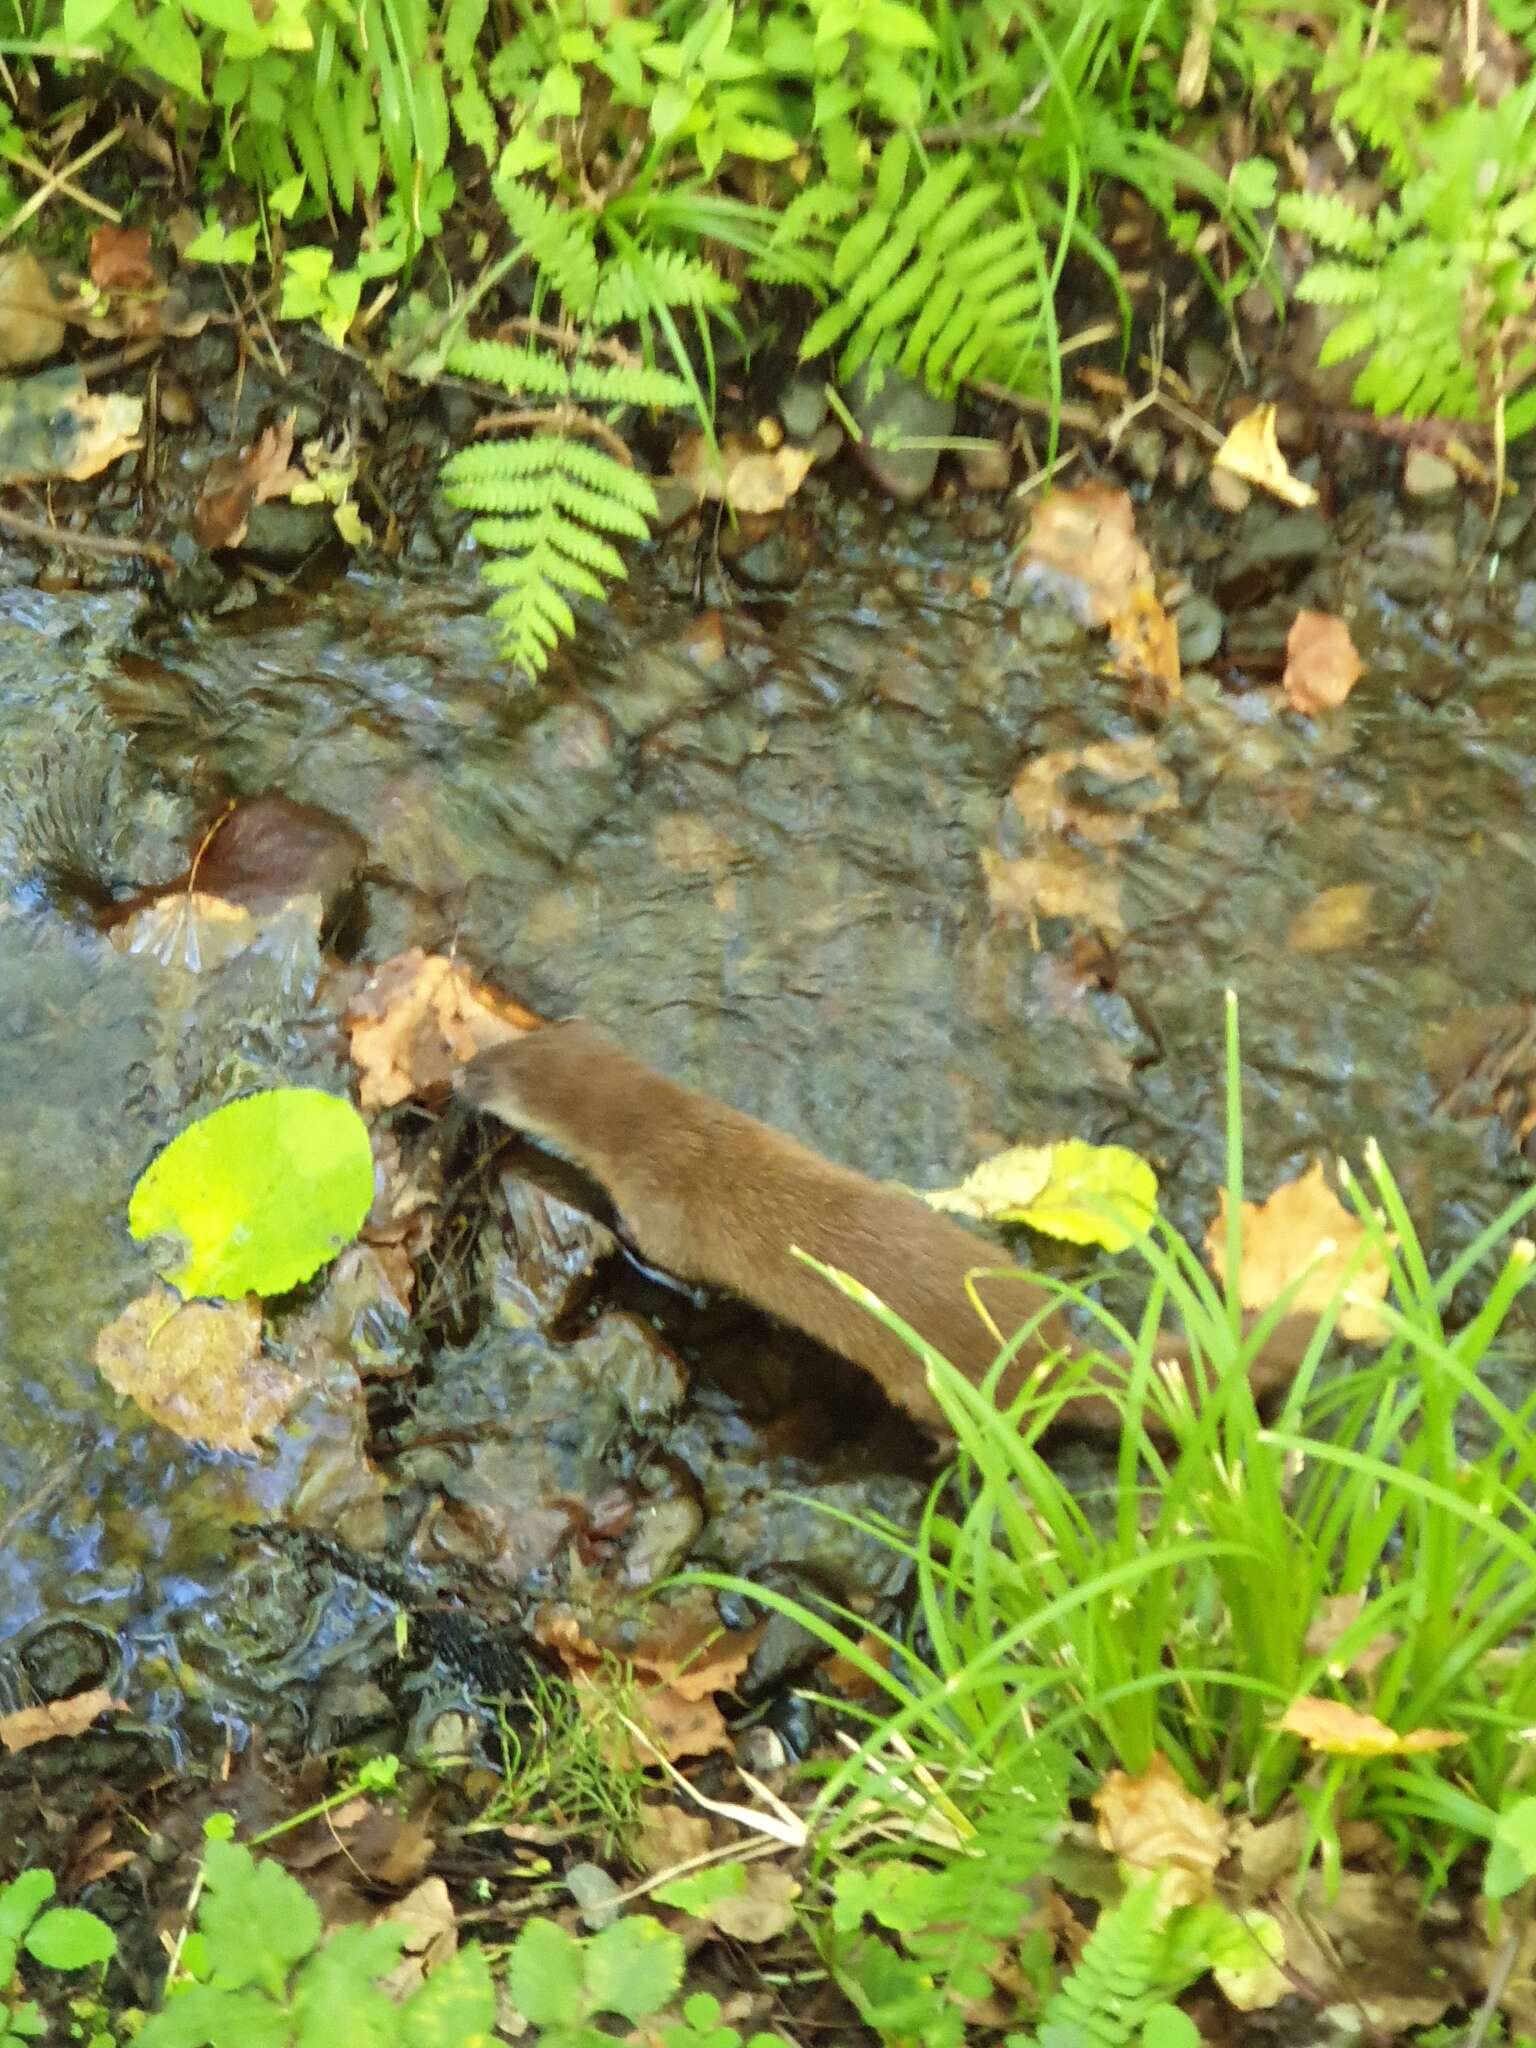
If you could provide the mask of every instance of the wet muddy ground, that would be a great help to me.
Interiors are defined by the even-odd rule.
[[[454,953],[537,1009],[597,1017],[653,1062],[881,1177],[948,1185],[999,1143],[1072,1134],[1130,1145],[1155,1163],[1175,1222],[1203,1233],[1222,1169],[1221,991],[1242,999],[1251,1190],[1378,1136],[1430,1245],[1447,1257],[1529,1177],[1522,1137],[1536,1103],[1536,549],[1514,513],[1487,546],[1483,509],[1402,507],[1379,447],[1340,451],[1334,523],[1256,503],[1234,519],[1191,493],[1138,515],[1159,572],[1188,579],[1183,697],[1155,714],[1104,663],[1102,644],[1006,575],[1014,526],[1004,499],[961,496],[930,511],[896,511],[845,478],[814,479],[755,552],[756,588],[699,618],[690,534],[662,541],[535,691],[500,669],[471,562],[341,579],[196,624],[126,592],[44,588],[19,556],[0,575],[0,688],[7,736],[0,802],[0,1169],[7,1226],[0,1242],[0,1707],[105,1683],[129,1704],[95,1754],[140,1753],[147,1767],[217,1756],[255,1729],[281,1750],[326,1746],[513,1683],[529,1603],[559,1595],[580,1613],[700,1560],[871,1600],[895,1589],[891,1560],[804,1501],[911,1513],[921,1444],[870,1392],[742,1313],[681,1308],[651,1283],[604,1266],[597,1314],[542,1329],[596,1256],[588,1222],[529,1156],[406,1106],[386,1120],[396,1153],[430,1179],[444,1220],[408,1312],[367,1272],[287,1306],[286,1343],[311,1361],[311,1393],[263,1458],[205,1451],[169,1435],[112,1392],[91,1363],[96,1334],[146,1280],[123,1220],[128,1191],[154,1150],[193,1115],[276,1080],[349,1085],[338,1012],[350,988],[302,928],[215,965],[124,947],[109,906],[178,873],[225,800],[279,792],[347,820],[366,851],[335,945],[363,966],[414,945]],[[1098,921],[1010,915],[989,891],[982,857],[1020,851],[1006,792],[1028,762],[1056,755],[1073,805],[1129,812]],[[1368,673],[1345,707],[1312,720],[1286,709],[1272,686],[1288,620],[1302,603],[1347,617]],[[1137,786],[1070,765],[1090,744],[1152,742]],[[414,1655],[402,1665],[394,1625],[413,1613]]]

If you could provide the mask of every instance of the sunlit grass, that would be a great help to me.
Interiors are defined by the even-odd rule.
[[[1333,1301],[1279,1410],[1266,1422],[1249,1391],[1248,1366],[1266,1332],[1241,1333],[1233,1235],[1224,1285],[1214,1283],[1192,1249],[1163,1227],[1141,1247],[1154,1283],[1143,1324],[1131,1332],[1058,1281],[1042,1283],[1099,1317],[1107,1351],[1118,1355],[1124,1428],[1112,1483],[1091,1497],[1075,1493],[1039,1449],[1043,1431],[1088,1376],[1099,1386],[1117,1370],[1107,1357],[1078,1359],[1004,1413],[888,1314],[924,1360],[959,1447],[955,1468],[931,1490],[916,1532],[865,1521],[913,1567],[914,1611],[900,1634],[750,1587],[861,1668],[880,1699],[853,1754],[829,1773],[818,1796],[827,1843],[878,1800],[979,1816],[993,1795],[1032,1781],[1031,1756],[1063,1749],[1076,1791],[1087,1792],[1115,1765],[1137,1773],[1160,1751],[1205,1795],[1260,1816],[1294,1792],[1311,1810],[1313,1845],[1332,1858],[1342,1819],[1372,1816],[1435,1878],[1471,1839],[1485,1835],[1526,1778],[1536,1706],[1536,1509],[1530,1500],[1536,1394],[1512,1409],[1479,1376],[1531,1267],[1531,1246],[1512,1235],[1536,1196],[1523,1193],[1435,1278],[1389,1169],[1368,1146],[1364,1177],[1344,1186],[1366,1233],[1358,1255],[1387,1261],[1389,1342],[1363,1366],[1320,1369],[1349,1286]],[[1464,1740],[1431,1756],[1315,1764],[1277,1724],[1287,1705],[1307,1694],[1341,1700],[1405,1732],[1422,1726],[1452,1730]],[[1156,1368],[1156,1335],[1170,1306],[1192,1339],[1208,1391],[1194,1403]],[[1241,1217],[1242,1147],[1235,1013],[1228,1033],[1228,1217]],[[1452,1336],[1442,1320],[1454,1290],[1481,1269],[1490,1272],[1479,1312]],[[1469,1463],[1458,1433],[1472,1421],[1484,1448]]]

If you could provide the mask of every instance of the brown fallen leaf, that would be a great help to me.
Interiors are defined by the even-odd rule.
[[[653,1875],[674,1870],[704,1855],[713,1845],[713,1829],[710,1820],[704,1815],[673,1802],[658,1801],[642,1804],[631,1849],[641,1873]]]
[[[1164,1894],[1170,1904],[1189,1904],[1211,1897],[1213,1874],[1227,1853],[1230,1832],[1222,1815],[1188,1791],[1165,1756],[1155,1752],[1145,1771],[1134,1777],[1120,1770],[1111,1771],[1092,1799],[1100,1845],[1137,1872],[1173,1872]]]
[[[1309,1657],[1326,1656],[1356,1624],[1365,1610],[1365,1594],[1357,1592],[1327,1597],[1316,1605],[1304,1639],[1304,1650]],[[1367,1678],[1397,1646],[1401,1638],[1393,1630],[1380,1630],[1345,1660],[1329,1658],[1327,1668],[1330,1676],[1341,1677],[1350,1672]]]
[[[728,1938],[752,1944],[775,1940],[794,1920],[794,1904],[804,1889],[789,1870],[759,1860],[743,1867],[741,1889],[690,1909],[696,1917],[712,1925]]]
[[[150,251],[150,237],[147,228],[127,228],[106,223],[94,229],[90,242],[89,269],[91,280],[102,291],[144,291],[155,287],[157,275]]]
[[[1291,1313],[1316,1315],[1331,1306],[1366,1232],[1355,1213],[1345,1208],[1325,1182],[1321,1162],[1316,1162],[1301,1179],[1278,1187],[1263,1204],[1242,1203],[1242,1249],[1239,1289],[1243,1308],[1260,1312],[1272,1306],[1307,1267],[1314,1268],[1291,1299]],[[1349,1283],[1351,1296],[1338,1318],[1338,1329],[1347,1339],[1383,1344],[1390,1331],[1370,1304],[1385,1300],[1390,1273],[1385,1253],[1375,1246],[1367,1252]],[[1221,1271],[1226,1254],[1226,1196],[1220,1191],[1218,1212],[1204,1243],[1213,1270]]]
[[[1277,442],[1277,407],[1272,403],[1259,406],[1236,423],[1212,460],[1215,467],[1253,484],[1294,507],[1307,508],[1318,502],[1317,489],[1292,475]]]
[[[188,1441],[246,1453],[257,1451],[257,1438],[271,1432],[303,1391],[303,1383],[262,1354],[262,1312],[254,1301],[215,1303],[182,1300],[169,1288],[159,1285],[134,1301],[98,1335],[94,1355],[98,1369],[117,1392],[136,1402],[153,1420]]]
[[[1308,715],[1337,708],[1348,698],[1364,669],[1345,622],[1330,614],[1304,610],[1298,613],[1288,633],[1282,687],[1289,704]]]
[[[246,537],[251,511],[256,505],[289,495],[295,486],[307,481],[304,469],[291,467],[294,436],[294,417],[292,413],[264,429],[255,441],[237,454],[217,457],[209,466],[193,514],[193,532],[199,544],[210,551],[239,546]]]
[[[542,1023],[536,1014],[477,979],[455,961],[414,948],[381,964],[343,1016],[353,1062],[358,1071],[360,1104],[365,1110],[391,1106],[412,1097],[446,1091],[458,1067],[475,1055]]]
[[[1060,849],[1048,855],[1007,859],[986,847],[980,854],[990,907],[1000,922],[1019,921],[1033,928],[1040,917],[1057,916],[1090,924],[1113,939],[1124,935],[1125,929],[1118,877],[1113,871],[1070,849]]]
[[[24,367],[44,361],[61,349],[66,331],[65,313],[37,256],[27,248],[0,253],[0,368]]]
[[[1323,890],[1296,914],[1288,929],[1285,942],[1288,950],[1308,956],[1320,956],[1353,949],[1369,936],[1374,889],[1369,883],[1350,883]]]
[[[815,451],[782,441],[770,447],[764,440],[729,431],[713,447],[701,432],[686,433],[674,447],[669,464],[671,471],[690,487],[700,501],[721,502],[734,511],[747,514],[763,514],[781,510],[799,489],[815,460]]]
[[[1176,628],[1156,596],[1151,558],[1135,532],[1134,510],[1128,492],[1098,482],[1054,491],[1036,506],[1021,568],[1024,581],[1055,593],[1084,625],[1107,630],[1117,670],[1128,676],[1146,676],[1170,691],[1177,687],[1180,675]]]
[[[68,1698],[18,1710],[0,1717],[0,1745],[10,1755],[54,1739],[79,1737],[103,1713],[127,1712],[127,1702],[113,1697],[106,1688],[94,1688]]]
[[[761,1625],[744,1631],[723,1631],[711,1610],[686,1606],[651,1613],[647,1637],[633,1644],[603,1646],[569,1614],[546,1608],[535,1618],[535,1638],[556,1655],[570,1673],[581,1697],[584,1693],[616,1761],[644,1762],[645,1752],[613,1717],[606,1676],[616,1662],[633,1680],[638,1721],[659,1752],[673,1761],[731,1749],[731,1739],[714,1693],[733,1690],[761,1636]]]
[[[447,1886],[439,1876],[422,1879],[405,1897],[396,1901],[375,1918],[375,1925],[397,1926],[404,1931],[400,1960],[380,1981],[388,1995],[400,2002],[410,1996],[430,1974],[450,1959],[459,1946],[458,1922]]]
[[[1302,1739],[1314,1750],[1325,1754],[1361,1758],[1428,1753],[1460,1744],[1466,1738],[1453,1731],[1425,1728],[1398,1733],[1377,1719],[1341,1702],[1304,1696],[1292,1702],[1278,1724],[1279,1728]]]

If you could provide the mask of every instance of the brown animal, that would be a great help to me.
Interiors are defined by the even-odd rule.
[[[606,1189],[642,1256],[680,1278],[730,1290],[868,1370],[890,1399],[933,1429],[947,1429],[919,1358],[900,1338],[791,1253],[794,1246],[860,1280],[974,1383],[984,1378],[1001,1346],[967,1296],[970,1277],[1003,1339],[1034,1323],[999,1391],[1005,1402],[1043,1358],[1072,1347],[1070,1333],[1041,1288],[1011,1271],[999,1249],[909,1194],[838,1165],[723,1102],[680,1086],[628,1054],[604,1033],[578,1019],[541,1027],[477,1057],[461,1073],[457,1089],[469,1102],[565,1154]],[[1254,1372],[1259,1388],[1289,1377],[1300,1357],[1302,1331],[1288,1323]],[[1116,1426],[1118,1413],[1103,1395],[1084,1394],[1063,1405],[1061,1420],[1097,1428]],[[1184,1364],[1188,1347],[1171,1339],[1164,1354]]]

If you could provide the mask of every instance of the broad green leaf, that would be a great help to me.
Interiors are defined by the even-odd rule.
[[[399,2048],[489,2048],[495,2016],[495,1995],[489,1965],[482,1949],[473,1945],[462,1949],[437,1968],[409,1998],[399,2013]]]
[[[291,2048],[292,2030],[285,2010],[255,1989],[234,1990],[197,1985],[173,1995],[162,2012],[149,2019],[134,2038],[134,2048]]]
[[[907,50],[933,47],[937,41],[934,30],[920,9],[897,0],[864,0],[858,11],[858,29],[873,43],[891,49]]]
[[[659,2010],[673,1996],[682,1978],[686,1951],[680,1937],[648,1914],[619,1919],[586,1943],[585,1982],[588,2005],[593,2011],[617,2014],[637,2024]]]
[[[926,1195],[931,1206],[986,1221],[1022,1223],[1044,1234],[1078,1244],[1098,1244],[1115,1253],[1126,1248],[1150,1225],[1157,1212],[1157,1181],[1152,1168],[1135,1153],[1117,1146],[1098,1147],[1079,1140],[1063,1140],[1051,1146],[1016,1146],[981,1163],[960,1186]]]
[[[0,1891],[0,1941],[18,1941],[40,1909],[54,1894],[56,1887],[53,1873],[45,1868],[25,1869]]]
[[[747,1888],[746,1870],[742,1862],[732,1861],[705,1869],[657,1887],[653,1895],[658,1902],[701,1916],[707,1915],[707,1909],[722,1900],[745,1896]]]
[[[52,1969],[73,1970],[108,1961],[116,1953],[116,1937],[111,1928],[93,1913],[76,1908],[55,1908],[43,1913],[33,1924],[24,1938],[24,1947],[34,1959]]]
[[[184,1297],[240,1298],[248,1293],[278,1295],[306,1280],[357,1235],[373,1199],[373,1164],[367,1128],[350,1102],[314,1088],[273,1089],[230,1103],[185,1129],[152,1161],[132,1192],[128,1225],[136,1240],[166,1234],[181,1240],[179,1263],[164,1276]]]
[[[272,1860],[256,1860],[243,1844],[209,1841],[204,1852],[205,1893],[199,1917],[219,1987],[236,1990],[256,1984],[280,1996],[290,1968],[315,1948],[323,1929],[319,1910],[301,1885]]]
[[[183,252],[183,260],[214,263],[250,264],[255,258],[259,226],[254,220],[239,228],[228,230],[210,214],[202,231]]]
[[[121,0],[64,0],[60,28],[61,38],[65,43],[78,44],[89,42],[117,10]]]
[[[507,1968],[507,1989],[518,2013],[532,2025],[542,2029],[577,2026],[589,2008],[584,1994],[582,1944],[563,1927],[543,1917],[528,1921],[510,1951]]]

